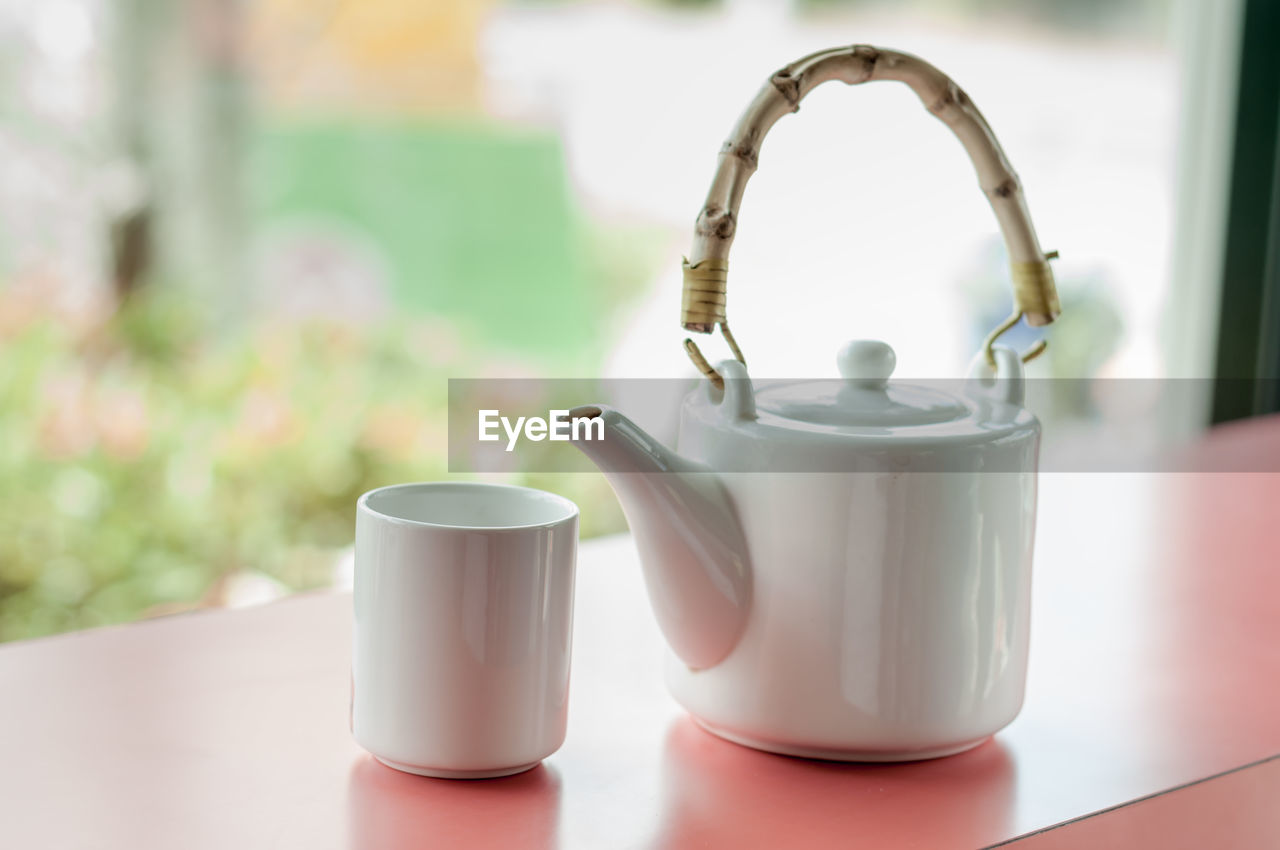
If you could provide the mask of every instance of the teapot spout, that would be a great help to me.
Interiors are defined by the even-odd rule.
[[[687,459],[664,447],[617,410],[600,405],[570,410],[570,417],[602,418],[604,439],[588,439],[592,434],[574,435],[573,443],[602,470],[619,499],[639,551],[650,601],[662,632],[674,653],[691,669],[705,669],[720,663],[735,647],[746,624],[751,593],[751,576],[745,537],[727,493],[718,475],[705,466]]]

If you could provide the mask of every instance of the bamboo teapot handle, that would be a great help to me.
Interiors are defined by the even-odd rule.
[[[1023,317],[1033,326],[1048,325],[1061,313],[1050,262],[1057,254],[1041,251],[1019,181],[989,125],[961,88],[936,68],[913,55],[866,45],[857,45],[818,52],[790,64],[773,74],[744,112],[720,152],[718,167],[703,207],[697,219],[691,251],[684,264],[682,323],[686,330],[710,334],[718,324],[737,360],[746,362],[726,323],[728,254],[734,238],[739,207],[747,182],[756,169],[762,140],[781,116],[798,110],[800,101],[815,87],[832,79],[855,85],[875,80],[897,80],[911,87],[931,113],[948,126],[964,146],[978,174],[980,185],[997,218],[1010,259],[1015,307],[1013,314],[987,337],[983,348],[994,367],[992,346],[996,338]],[[723,381],[689,338],[684,346],[699,369],[719,387]],[[1043,342],[1022,356],[1027,360],[1043,351]]]

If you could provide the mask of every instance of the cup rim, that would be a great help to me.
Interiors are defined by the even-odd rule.
[[[558,527],[578,518],[580,512],[576,503],[560,494],[537,488],[507,484],[467,481],[425,481],[388,485],[370,490],[360,496],[357,503],[358,510],[379,520],[405,526],[455,531],[467,531],[487,533]],[[424,521],[393,515],[376,509],[369,504],[370,499],[388,491],[403,490],[500,490],[520,493],[524,499],[533,495],[556,503],[564,510],[563,514],[554,519],[541,522],[521,524],[465,525]]]

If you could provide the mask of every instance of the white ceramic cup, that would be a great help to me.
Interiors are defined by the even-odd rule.
[[[442,482],[391,486],[368,492],[357,501],[351,725],[356,741],[386,765],[408,772],[446,778],[481,778],[508,775],[531,768],[560,748],[566,729],[578,508],[566,498],[534,489],[478,483]]]

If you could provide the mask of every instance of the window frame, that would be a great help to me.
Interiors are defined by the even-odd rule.
[[[1215,423],[1280,411],[1280,142],[1280,50],[1280,5],[1269,0],[1243,0],[1233,139],[1231,143],[1229,182],[1221,272],[1220,308],[1217,326],[1211,420]]]

